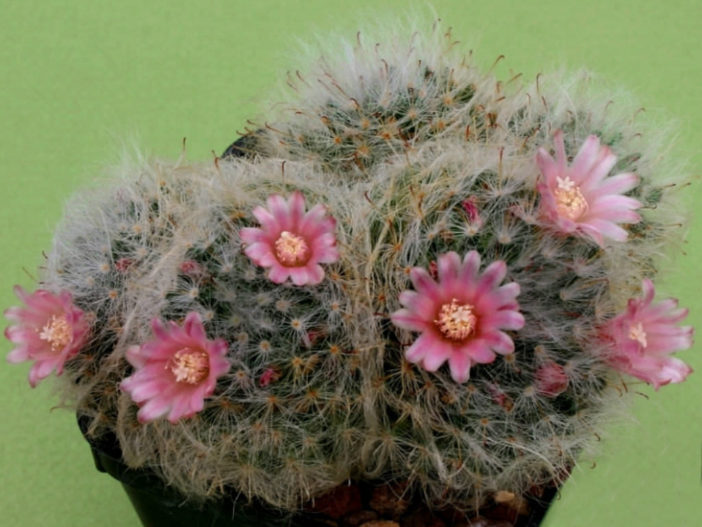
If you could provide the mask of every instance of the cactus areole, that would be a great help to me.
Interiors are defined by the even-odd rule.
[[[355,38],[336,59],[329,55],[290,81],[293,89],[266,113],[266,121],[229,148],[217,163],[151,160],[123,164],[112,181],[74,198],[56,232],[35,292],[15,288],[22,305],[5,310],[11,362],[32,361],[30,385],[55,376],[64,402],[77,410],[84,433],[97,451],[117,453],[98,465],[143,470],[193,506],[251,503],[280,517],[305,514],[333,525],[452,525],[481,516],[523,525],[539,523],[536,502],[547,499],[569,474],[577,458],[588,458],[607,421],[620,412],[633,383],[655,387],[683,382],[693,370],[675,353],[692,347],[693,333],[675,299],[655,299],[662,253],[681,246],[679,190],[682,175],[625,111],[615,115],[586,77],[543,76],[529,86],[509,86],[477,68],[438,24],[434,30],[408,37]]]

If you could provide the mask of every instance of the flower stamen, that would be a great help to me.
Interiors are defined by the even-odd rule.
[[[41,332],[39,335],[40,339],[48,342],[51,346],[51,351],[56,352],[62,349],[71,342],[72,336],[72,327],[68,322],[65,316],[59,316],[53,315],[48,323],[43,327]]]
[[[209,374],[209,355],[203,351],[185,348],[178,351],[165,367],[169,368],[174,375],[177,382],[184,382],[190,384],[197,384],[204,380]]]
[[[555,198],[557,211],[562,216],[574,221],[578,219],[588,210],[589,206],[587,201],[583,195],[580,189],[570,177],[557,177],[557,183],[558,187],[555,189],[553,194]]]
[[[283,231],[274,244],[276,256],[281,263],[288,266],[299,266],[303,265],[309,260],[310,254],[309,246],[303,238],[288,231]]]
[[[636,341],[640,343],[643,348],[647,348],[648,345],[647,340],[647,335],[645,331],[641,322],[638,322],[637,324],[630,326],[629,338]]]
[[[442,305],[439,311],[438,318],[434,321],[443,335],[449,339],[457,341],[463,340],[470,336],[474,331],[476,323],[476,318],[473,313],[474,306],[467,304],[461,304],[454,298],[450,303]]]

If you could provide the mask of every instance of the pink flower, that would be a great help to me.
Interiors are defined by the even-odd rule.
[[[259,385],[262,387],[266,387],[272,382],[276,381],[281,377],[280,372],[273,368],[268,367],[262,374],[259,379]]]
[[[120,386],[141,406],[138,415],[139,422],[148,422],[167,414],[170,422],[174,423],[183,418],[190,417],[204,408],[204,399],[214,392],[217,378],[229,371],[230,363],[225,357],[228,349],[227,343],[223,339],[208,340],[199,315],[191,311],[187,316],[182,327],[171,321],[164,324],[158,319],[152,320],[152,327],[155,338],[139,346],[132,346],[127,350],[126,358],[137,370],[122,381]]]
[[[470,225],[472,225],[476,228],[480,228],[483,222],[479,214],[479,210],[477,206],[475,196],[470,196],[470,197],[462,201],[461,204],[462,207],[467,216]]]
[[[511,411],[514,405],[513,401],[504,390],[503,390],[496,384],[491,382],[486,385],[487,390],[490,394],[493,401],[507,411]]]
[[[568,383],[568,378],[565,371],[557,362],[549,361],[538,368],[535,374],[536,389],[539,394],[552,398],[556,397],[567,389]]]
[[[205,268],[197,262],[193,260],[185,260],[180,264],[179,268],[180,272],[188,276],[193,277],[199,277],[206,273]]]
[[[245,253],[255,264],[269,269],[268,278],[275,283],[284,283],[289,276],[295,285],[318,284],[324,278],[324,271],[320,264],[336,262],[339,258],[334,231],[336,221],[327,215],[324,206],[318,204],[305,214],[305,201],[302,194],[296,190],[287,201],[279,195],[271,195],[267,201],[268,209],[259,206],[253,210],[253,214],[261,224],[262,228],[242,228],[240,234],[241,238],[247,245]]]
[[[630,299],[626,311],[607,322],[602,329],[602,337],[611,344],[607,360],[613,367],[653,385],[657,389],[665,384],[682,382],[693,370],[680,359],[669,357],[673,352],[690,348],[693,340],[693,328],[689,326],[680,327],[676,325],[687,316],[689,310],[677,308],[677,299],[667,299],[652,305],[655,292],[654,286],[651,280],[644,278],[642,287],[643,299]]]
[[[642,218],[633,210],[642,206],[637,199],[620,195],[634,188],[638,183],[638,177],[632,173],[623,173],[610,177],[606,177],[618,159],[607,146],[602,147],[597,137],[592,135],[587,138],[570,166],[567,166],[563,136],[563,132],[559,129],[554,136],[556,160],[542,147],[537,153],[536,161],[543,177],[536,187],[541,195],[541,208],[543,216],[556,230],[566,234],[577,233],[591,237],[598,245],[603,246],[603,237],[607,237],[619,242],[627,240],[627,232],[616,223],[638,223]]]
[[[126,258],[121,258],[116,261],[115,263],[115,267],[119,272],[124,273],[128,271],[129,269],[133,264],[134,263],[132,259],[128,258],[124,257]]]
[[[522,328],[525,322],[515,300],[520,290],[519,285],[514,282],[499,286],[506,273],[506,264],[502,261],[494,261],[479,276],[480,256],[476,251],[468,252],[462,262],[459,255],[454,252],[443,254],[438,258],[438,282],[433,279],[425,269],[416,267],[410,271],[410,278],[416,291],[405,290],[400,294],[399,301],[405,307],[392,314],[391,318],[394,324],[404,329],[422,333],[406,351],[406,357],[410,362],[419,363],[428,371],[435,371],[448,360],[452,377],[457,382],[462,383],[468,379],[471,365],[475,363],[490,363],[496,358],[495,353],[508,354],[514,351],[514,342],[503,330],[517,330]]]
[[[13,307],[6,310],[4,314],[6,318],[17,323],[5,329],[5,337],[18,346],[7,355],[8,362],[17,363],[29,360],[35,361],[29,373],[29,384],[34,387],[55,369],[57,375],[61,375],[65,362],[77,354],[86,341],[91,327],[86,314],[73,304],[70,292],[62,291],[57,295],[45,290],[38,290],[30,295],[19,286],[15,286],[14,291],[18,298],[26,304],[25,308]]]

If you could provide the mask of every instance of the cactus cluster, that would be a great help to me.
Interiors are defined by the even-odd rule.
[[[593,95],[587,75],[542,77],[528,87],[513,79],[505,83],[481,71],[439,25],[430,32],[381,44],[360,37],[339,52],[340,60],[324,59],[312,72],[291,74],[290,90],[277,113],[250,130],[244,156],[199,163],[141,160],[119,167],[108,186],[76,196],[57,232],[40,284],[46,291],[67,291],[92,324],[86,343],[66,362],[61,380],[66,399],[91,420],[90,434],[116,433],[127,464],[154,468],[164,480],[192,498],[207,499],[237,493],[290,511],[350,479],[398,483],[433,505],[474,511],[501,490],[522,497],[538,486],[559,484],[602,432],[602,426],[619,412],[630,385],[612,364],[602,330],[639,292],[642,279],[655,277],[665,251],[682,239],[672,166],[659,156],[661,147],[635,125],[634,112],[617,114],[608,102]],[[465,380],[452,366],[407,360],[406,353],[418,335],[397,321],[420,277],[441,282],[450,253],[461,259],[477,252],[482,273],[493,262],[504,262],[504,284],[513,283],[522,322],[502,329],[495,360],[469,360]],[[127,351],[151,339],[153,319],[179,323],[195,312],[210,339],[224,339],[230,366],[198,412],[185,419],[139,419],[133,397],[119,385],[135,371]],[[625,194],[638,203],[638,221],[620,222],[627,240],[598,240],[579,231],[562,232],[544,220],[539,155],[559,149],[554,134],[562,138],[568,162],[592,136],[617,157],[612,173],[636,173],[638,183]],[[308,211],[320,204],[333,220],[337,258],[328,258],[321,281],[274,280],[242,233],[260,227],[272,195],[287,198],[302,195]],[[471,311],[454,300],[441,306],[471,322]],[[282,241],[297,243],[293,233]]]

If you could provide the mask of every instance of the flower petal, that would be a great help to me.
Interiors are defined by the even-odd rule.
[[[412,331],[423,331],[429,329],[430,325],[425,319],[412,311],[405,309],[400,309],[391,315],[392,323],[401,328]]]
[[[282,230],[291,230],[294,226],[291,217],[288,204],[286,200],[281,196],[276,194],[268,197],[267,201],[268,209],[273,215],[281,229]]]
[[[317,264],[312,266],[308,266],[308,285],[316,285],[320,283],[324,278],[325,272],[321,265]]]
[[[437,309],[436,301],[429,297],[421,295],[415,291],[405,290],[398,297],[401,304],[419,317],[426,320],[434,320]]]
[[[600,159],[600,142],[598,137],[594,135],[589,135],[576,155],[571,166],[571,176],[574,182],[579,185],[583,182],[583,177],[589,173]]]
[[[483,273],[478,283],[478,295],[483,295],[487,294],[492,290],[504,279],[507,270],[506,265],[503,261],[499,260],[490,264]]]
[[[264,267],[269,267],[275,264],[277,260],[271,249],[271,245],[265,242],[256,242],[246,248],[244,252],[255,264]]]
[[[299,286],[308,284],[310,280],[311,276],[306,267],[288,267],[288,272],[294,284]]]
[[[437,285],[426,270],[422,268],[416,267],[411,269],[410,274],[410,278],[416,290],[421,294],[430,295],[433,297],[437,289]]]
[[[30,359],[30,355],[27,346],[19,346],[11,351],[6,358],[7,362],[14,363],[18,363],[23,362]]]
[[[485,339],[487,343],[494,352],[504,355],[513,353],[515,348],[513,340],[505,333],[501,331],[495,331],[486,336]]]
[[[499,310],[481,318],[481,327],[496,329],[519,330],[523,328],[525,324],[525,320],[523,315],[520,312],[512,310]]]
[[[454,352],[449,359],[449,365],[452,379],[458,383],[464,383],[469,379],[470,375],[471,360],[468,354],[457,351]]]
[[[470,358],[472,362],[484,364],[485,363],[490,363],[494,361],[496,357],[495,353],[491,350],[491,346],[487,339],[483,338],[477,338],[472,340],[465,346],[461,348],[461,352],[466,354]],[[492,337],[491,333],[490,337]]]
[[[50,375],[53,370],[58,366],[58,359],[49,360],[37,360],[33,365],[29,373],[29,382],[32,387],[36,387],[38,382]]]
[[[581,187],[582,192],[587,195],[593,189],[597,187],[600,183],[609,173],[616,163],[617,158],[607,146],[601,148],[600,156],[593,167],[582,180]]]
[[[326,214],[326,210],[324,206],[320,204],[317,204],[306,213],[300,223],[299,232],[306,237],[313,238],[324,232],[330,230],[329,227],[335,226],[326,224],[324,220]]]
[[[661,365],[657,378],[659,385],[671,383],[679,383],[684,381],[689,374],[693,372],[692,368],[681,360],[676,358],[667,358]]]
[[[167,400],[161,397],[157,397],[147,401],[140,409],[137,414],[138,422],[143,423],[152,421],[164,415],[169,411],[171,406]]]
[[[563,131],[559,129],[554,134],[554,144],[556,156],[556,163],[560,166],[565,168],[566,162],[566,158],[564,140],[564,136]]]
[[[288,208],[289,220],[291,224],[296,230],[300,230],[300,225],[305,214],[305,200],[303,194],[299,191],[294,191],[288,199]]]
[[[405,356],[408,361],[416,363],[422,360],[426,355],[432,351],[435,343],[439,339],[435,336],[429,333],[425,332],[405,351]]]
[[[271,267],[268,273],[268,278],[273,282],[279,284],[285,282],[291,273],[291,268],[285,267],[280,265]]]
[[[598,219],[588,219],[588,221],[579,225],[579,229],[589,234],[600,246],[604,245],[603,235],[613,240],[621,242],[626,241],[628,234],[626,230],[609,221]]]
[[[207,340],[206,334],[200,316],[197,312],[191,312],[187,314],[184,323],[184,328],[186,333],[195,340],[198,341],[203,342]]]
[[[436,339],[425,355],[422,362],[423,368],[428,371],[433,372],[437,370],[453,353],[453,347],[449,344],[438,339]]]
[[[623,173],[607,178],[598,186],[592,189],[588,195],[588,201],[597,200],[599,197],[612,194],[615,195],[622,194],[629,191],[637,186],[639,182],[639,178],[634,173]]]
[[[255,229],[262,231],[262,235],[266,235],[277,238],[280,232],[285,229],[283,227],[276,217],[263,207],[258,206],[253,209],[252,213],[264,229]]]
[[[539,148],[537,152],[536,159],[537,164],[541,172],[544,176],[546,185],[553,186],[556,184],[556,179],[561,173],[561,167],[556,163],[548,152],[544,148]]]
[[[191,401],[187,396],[183,395],[174,400],[167,417],[168,421],[174,424],[178,422],[179,420],[190,417],[197,412],[191,408]],[[204,408],[204,400],[200,397],[200,401]]]
[[[638,200],[626,196],[616,195],[607,195],[599,198],[593,202],[584,219],[587,223],[588,217],[592,217],[604,220],[631,223],[637,223],[641,219],[639,215],[632,210],[643,206]]]
[[[439,281],[444,282],[452,281],[458,278],[458,273],[461,268],[462,263],[458,254],[452,251],[441,255],[438,259],[437,264]]]

